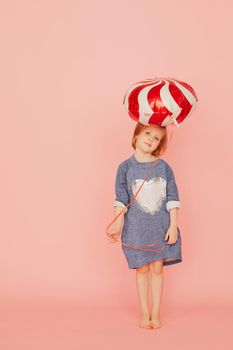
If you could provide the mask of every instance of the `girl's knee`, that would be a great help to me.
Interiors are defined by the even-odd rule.
[[[163,271],[163,259],[159,259],[161,260],[152,261],[154,262],[149,263],[149,270],[153,273],[157,274],[161,274]]]
[[[149,272],[149,264],[146,264],[137,268],[136,269],[137,272],[140,273],[145,273]]]

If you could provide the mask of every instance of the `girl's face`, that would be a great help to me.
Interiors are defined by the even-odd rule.
[[[151,125],[145,128],[137,137],[136,135],[136,148],[140,148],[143,152],[148,153],[152,153],[158,147],[164,133],[164,130],[152,125]]]

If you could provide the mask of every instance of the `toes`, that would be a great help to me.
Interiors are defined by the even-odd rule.
[[[151,320],[150,324],[152,328],[160,328],[160,321],[158,320]]]
[[[141,322],[139,323],[139,327],[144,328],[151,328],[151,325],[149,320],[148,322],[144,321],[146,322]]]

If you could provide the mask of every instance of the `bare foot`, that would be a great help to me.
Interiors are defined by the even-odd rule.
[[[161,326],[160,320],[160,316],[158,314],[154,314],[152,313],[150,321],[150,326],[153,328],[160,328]]]
[[[151,328],[150,322],[150,318],[149,314],[142,314],[139,322],[139,327],[144,328]]]

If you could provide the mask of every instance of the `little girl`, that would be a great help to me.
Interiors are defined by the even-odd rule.
[[[158,160],[133,202],[115,222],[114,228],[109,236],[109,240],[113,243],[121,236],[121,242],[126,243],[135,247],[149,247],[156,242],[156,246],[163,249],[154,252],[143,250],[139,250],[122,245],[122,249],[126,258],[129,269],[136,269],[136,283],[140,309],[140,317],[139,326],[145,328],[160,328],[160,305],[162,292],[163,276],[163,266],[178,263],[182,261],[181,250],[181,240],[180,231],[178,227],[178,208],[180,208],[180,204],[178,191],[173,171],[170,165],[164,160],[158,157],[166,147],[167,137],[167,128],[152,124],[147,126],[138,122],[135,128],[132,140],[132,145],[135,151],[130,157],[119,164],[116,175],[115,186],[115,199],[114,204],[116,217],[121,210],[127,206],[137,191],[145,176],[156,159]],[[151,313],[148,306],[149,276],[151,276],[150,281],[152,299],[152,308]],[[124,217],[124,222],[121,233],[121,228]]]

